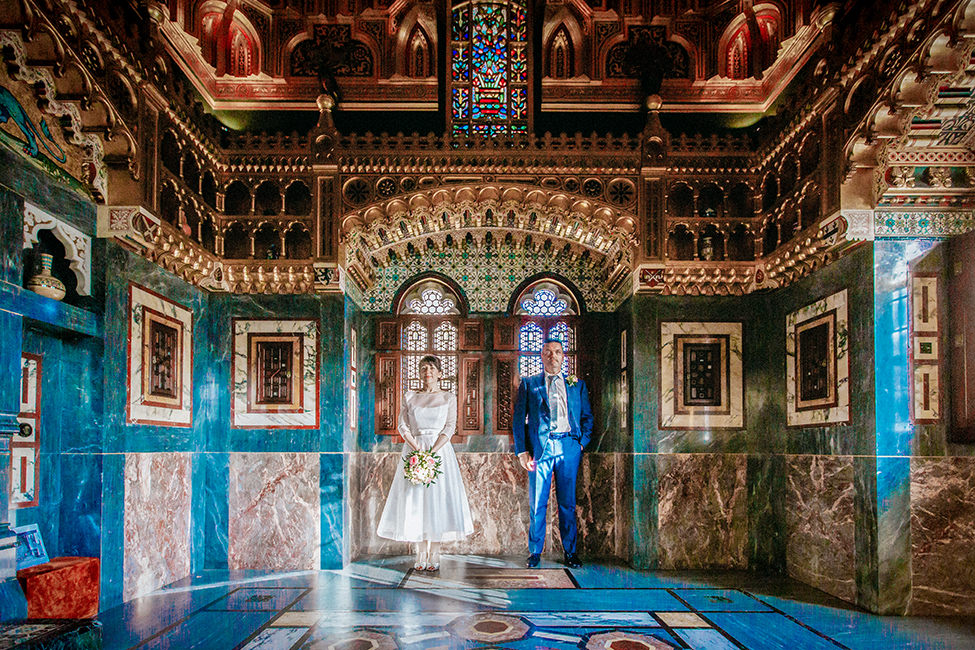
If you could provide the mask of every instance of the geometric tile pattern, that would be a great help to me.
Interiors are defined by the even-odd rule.
[[[557,252],[511,250],[500,247],[487,251],[446,250],[429,252],[406,258],[382,268],[375,269],[375,283],[360,295],[350,292],[350,296],[365,311],[391,311],[394,297],[405,282],[418,274],[430,271],[441,273],[458,283],[468,301],[471,312],[505,312],[516,289],[527,279],[542,273],[556,273],[572,281],[584,296],[588,311],[604,312],[615,311],[631,292],[631,281],[627,280],[614,292],[607,291],[599,269],[583,262],[568,263],[557,256]]]
[[[659,574],[589,564],[580,570],[549,569],[570,574],[576,588],[473,588],[465,571],[483,565],[483,558],[443,556],[440,574],[410,588],[410,563],[407,559],[381,559],[377,564],[355,563],[340,571],[309,571],[274,574],[208,571],[146,597],[101,614],[105,648],[229,648],[414,650],[491,648],[573,650],[666,650],[674,648],[720,650],[887,648],[956,650],[975,647],[975,632],[956,632],[953,638],[937,638],[929,621],[921,634],[899,628],[910,626],[909,619],[882,618],[841,607],[814,605],[793,599],[761,595],[747,589],[716,586],[700,575]],[[526,572],[514,562],[503,562],[514,575]]]

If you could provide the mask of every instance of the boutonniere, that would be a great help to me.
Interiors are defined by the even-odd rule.
[[[567,386],[573,386],[578,383],[578,379],[575,374],[571,374],[565,377],[565,381]]]

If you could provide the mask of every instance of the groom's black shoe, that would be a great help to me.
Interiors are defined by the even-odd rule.
[[[527,568],[538,568],[540,561],[540,554],[532,553],[529,557],[526,563]]]
[[[573,553],[565,553],[564,557],[564,561],[565,565],[571,568],[579,568],[583,565],[577,554]]]

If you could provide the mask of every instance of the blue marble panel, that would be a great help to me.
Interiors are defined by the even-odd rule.
[[[317,443],[317,450],[324,452],[342,452],[343,442],[346,421],[345,412],[346,371],[347,367],[346,346],[345,301],[341,295],[319,295],[320,349],[320,436]]]
[[[631,611],[609,612],[518,612],[517,615],[523,617],[537,627],[589,627],[593,628],[610,627],[659,627],[659,622],[648,612]]]
[[[3,428],[9,431],[17,429],[16,417],[20,410],[21,353],[23,344],[22,323],[22,317],[0,310],[0,416],[5,416],[6,420],[3,424]]]
[[[694,650],[736,650],[740,647],[727,638],[718,631],[711,629],[682,629],[675,633],[688,644],[688,646]]]
[[[289,649],[307,632],[307,628],[268,628],[262,631],[245,645],[241,650],[272,650]]]
[[[276,614],[272,612],[236,612],[231,616],[218,612],[201,612],[181,622],[173,628],[145,643],[141,648],[167,650],[178,648],[185,650],[197,649],[202,650],[210,650],[214,648],[232,648],[244,641]]]
[[[106,346],[103,366],[105,378],[103,443],[105,452],[121,453],[130,452],[190,452],[200,450],[204,425],[200,413],[202,400],[194,395],[193,427],[176,427],[152,425],[126,425],[127,380],[128,347],[121,343],[127,341],[129,318],[129,284],[134,282],[190,309],[194,313],[193,344],[193,381],[195,387],[211,361],[203,351],[211,349],[205,326],[200,327],[200,317],[204,312],[205,294],[152,263],[125,250],[113,243],[107,243],[106,250],[107,265],[113,270],[108,275],[105,305],[105,340],[119,343]]]
[[[381,437],[375,434],[375,320],[358,310],[351,300],[347,300],[347,313],[350,321],[349,327],[356,326],[358,349],[358,428],[356,432],[350,432],[352,440],[347,442],[347,449],[358,451],[371,451],[376,449]]]
[[[207,323],[208,337],[206,397],[200,399],[211,404],[212,412],[203,442],[208,452],[258,452],[283,451],[300,452],[341,451],[344,426],[342,413],[344,352],[344,311],[341,296],[297,296],[229,295],[209,295]],[[230,417],[230,393],[232,366],[232,322],[236,318],[303,319],[311,318],[319,320],[320,341],[319,371],[320,429],[232,429]]]
[[[658,560],[657,542],[658,534],[658,503],[659,499],[656,456],[651,454],[635,454],[633,458],[633,507],[632,550],[631,564],[637,568],[648,568],[655,567]]]
[[[636,296],[632,298],[632,318],[628,329],[632,347],[631,389],[633,453],[652,453],[657,451],[655,433],[658,429],[659,389],[659,318],[657,312],[657,302],[654,298]]]
[[[876,460],[877,502],[877,531],[878,601],[876,611],[881,614],[902,615],[906,613],[909,604],[911,588],[910,473],[910,457],[878,456]]]
[[[321,548],[321,568],[326,569],[342,569],[345,552],[344,543],[344,503],[347,456],[340,453],[320,454]]]
[[[908,353],[909,348],[910,292],[909,282],[911,261],[919,258],[935,246],[936,242],[928,240],[887,240],[874,243],[875,274],[874,319],[876,386],[876,454],[881,455],[910,455],[914,434],[914,429],[910,416],[910,367]]]
[[[124,514],[124,476],[125,454],[108,454],[102,457],[102,481],[101,566],[100,609],[106,609],[122,602],[123,586]]]
[[[701,612],[766,612],[772,610],[768,606],[746,593],[736,590],[704,589],[674,589],[674,593],[692,608]]]
[[[835,644],[812,629],[776,613],[711,613],[706,616],[710,621],[749,650],[781,650],[787,648],[801,648],[805,650],[836,650]]]
[[[207,528],[206,507],[206,500],[207,462],[205,454],[197,453],[191,455],[190,468],[191,472],[190,479],[190,572],[205,570]]]
[[[63,331],[90,336],[101,337],[103,332],[98,314],[72,305],[45,297],[7,282],[0,282],[0,306],[4,311],[22,315],[28,319],[49,325]]]
[[[0,151],[0,184],[6,192],[10,191],[18,195],[29,198],[31,202],[89,235],[95,235],[96,211],[95,204],[88,198],[69,188],[39,170],[22,157],[5,148]],[[22,227],[22,222],[18,221],[18,226]]]
[[[61,503],[59,512],[60,530],[58,554],[69,556],[99,557],[101,553],[102,503],[102,466],[103,456],[96,454],[63,454],[61,458],[61,474],[62,478]]]
[[[19,582],[14,576],[10,578],[0,578],[0,622],[11,621],[27,618],[27,603]]]
[[[285,609],[304,595],[308,590],[303,588],[283,587],[268,587],[256,586],[254,587],[242,587],[234,590],[224,598],[210,604],[206,607],[206,611],[231,611],[235,612],[266,611],[275,612]]]
[[[878,501],[877,496],[877,458],[873,456],[854,457],[854,492],[855,524],[856,528],[854,537],[855,551],[855,570],[857,605],[871,611],[875,611],[877,606],[878,590],[877,537],[878,533],[877,516]]]
[[[203,462],[198,464],[205,468],[205,479],[202,492],[194,492],[194,522],[199,515],[203,528],[203,564],[205,569],[227,569],[229,548],[228,532],[229,528],[229,453],[205,453],[203,457]],[[195,496],[202,494],[202,498]]]

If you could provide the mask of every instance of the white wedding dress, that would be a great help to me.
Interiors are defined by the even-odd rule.
[[[402,460],[398,463],[377,530],[377,536],[398,541],[415,542],[430,540],[448,542],[462,539],[473,532],[473,522],[465,488],[454,450],[449,441],[437,451],[442,460],[441,467],[442,473],[431,486],[413,485],[405,479]],[[398,428],[401,433],[405,431],[412,433],[421,449],[431,450],[441,432],[449,436],[455,432],[457,415],[456,396],[452,393],[444,391],[433,393],[406,392],[399,417]],[[400,459],[405,459],[413,451],[409,444],[404,443]]]

